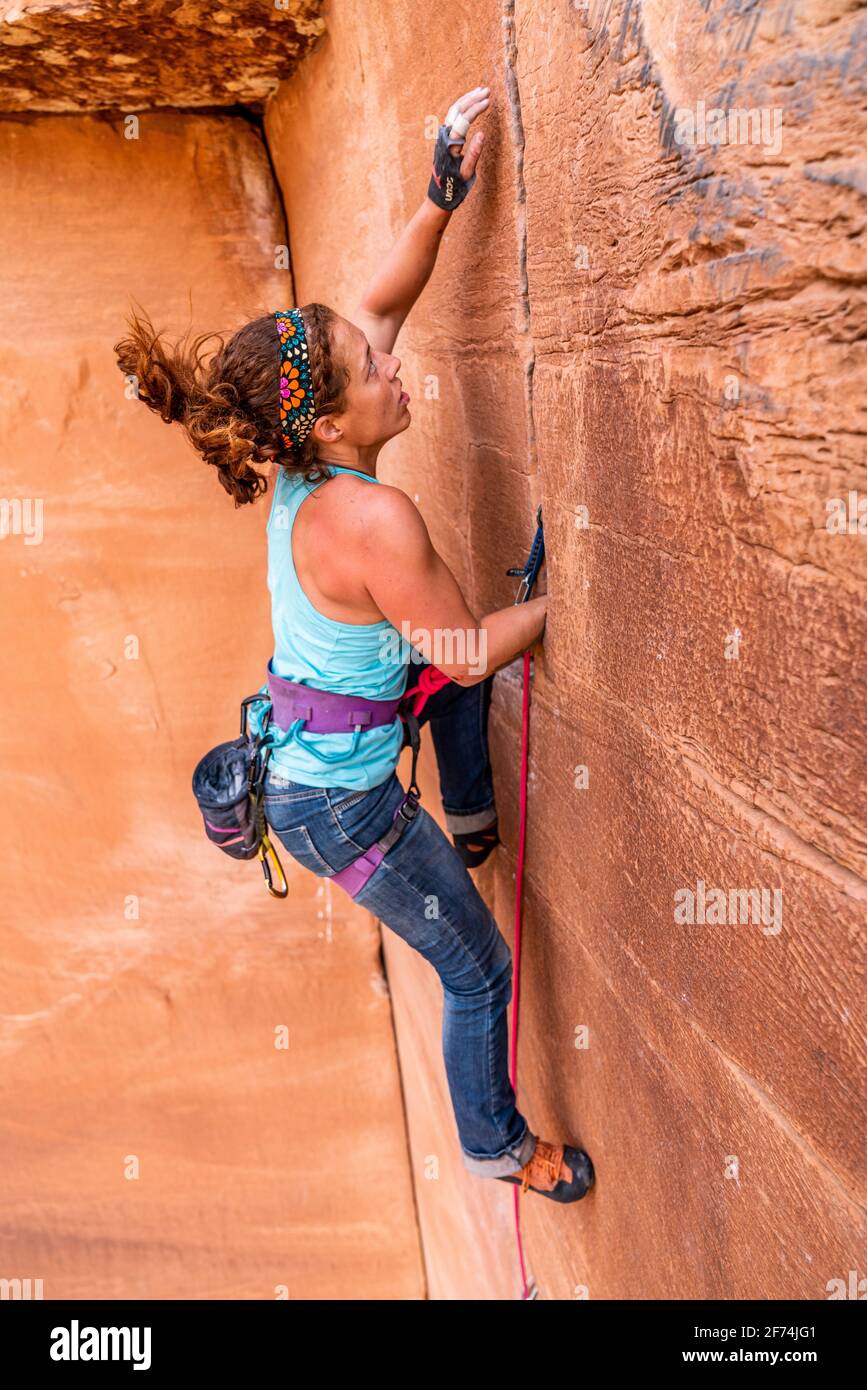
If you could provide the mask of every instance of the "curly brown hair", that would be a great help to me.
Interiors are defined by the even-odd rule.
[[[301,447],[286,447],[279,426],[280,347],[276,321],[270,313],[251,320],[225,342],[221,334],[205,333],[190,340],[190,333],[169,345],[144,311],[132,310],[128,318],[129,334],[113,347],[121,373],[134,380],[137,397],[166,422],[180,422],[192,444],[217,471],[221,485],[234,499],[236,508],[268,491],[268,480],[254,467],[274,461],[291,473],[302,473],[309,482],[329,476],[316,458],[316,440],[311,429]],[[301,309],[309,351],[310,370],[316,404],[315,416],[345,411],[350,372],[334,352],[333,328],[337,315],[326,305],[312,301]],[[206,346],[214,340],[217,344],[210,357]]]

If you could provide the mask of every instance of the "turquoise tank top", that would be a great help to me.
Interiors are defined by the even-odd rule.
[[[292,560],[291,529],[300,504],[319,483],[309,483],[300,475],[288,477],[281,468],[276,479],[266,531],[268,543],[268,580],[275,648],[271,667],[278,676],[319,689],[373,699],[393,699],[405,693],[412,646],[387,619],[362,625],[329,619],[315,608],[301,586]],[[298,783],[314,786],[370,789],[384,782],[394,772],[403,744],[403,723],[398,719],[386,726],[343,733],[312,734],[303,732],[300,719],[284,732],[272,724],[269,730],[272,747],[269,768]],[[264,706],[252,705],[249,728],[258,735]],[[347,467],[328,465],[331,473],[348,472],[376,484],[379,479]],[[260,690],[267,694],[267,680]]]

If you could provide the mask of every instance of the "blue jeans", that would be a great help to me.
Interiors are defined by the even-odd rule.
[[[465,1167],[480,1176],[494,1178],[515,1173],[531,1158],[536,1139],[519,1110],[509,1077],[507,1008],[512,996],[512,953],[456,849],[423,806],[355,899],[428,960],[442,980],[444,998],[442,1032],[445,1068]],[[265,813],[272,832],[297,862],[321,877],[337,873],[386,832],[405,793],[396,774],[372,790],[309,787],[268,771],[265,782]],[[496,817],[487,740],[487,725],[494,675],[470,688],[449,684],[429,697],[418,718],[420,725],[430,722],[448,828],[453,833],[484,828]],[[418,666],[410,665],[410,686]]]

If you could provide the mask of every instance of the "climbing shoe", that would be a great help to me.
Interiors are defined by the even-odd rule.
[[[522,1193],[531,1190],[559,1203],[570,1203],[581,1199],[594,1184],[595,1174],[589,1155],[582,1150],[562,1144],[558,1145],[538,1139],[532,1157],[516,1175],[501,1176],[498,1180],[520,1185]]]
[[[498,823],[496,818],[492,824],[481,830],[453,834],[452,840],[464,864],[469,868],[475,868],[482,864],[501,841],[498,834]]]

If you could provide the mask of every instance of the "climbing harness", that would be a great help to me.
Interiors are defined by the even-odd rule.
[[[262,690],[242,700],[241,737],[211,749],[199,762],[193,776],[193,791],[202,813],[207,837],[232,857],[246,860],[258,855],[269,892],[282,899],[289,893],[283,869],[268,833],[264,804],[264,779],[272,747],[269,732],[271,725],[286,730],[303,728],[308,733],[355,732],[391,724],[399,717],[405,725],[412,748],[411,784],[395,812],[392,825],[370,848],[329,878],[355,899],[389,850],[417,815],[421,794],[416,778],[421,733],[417,715],[431,694],[451,679],[434,666],[422,669],[418,683],[398,697],[383,701],[328,692],[279,677],[268,662],[267,694]],[[254,739],[247,730],[247,707],[261,700],[265,707],[258,736]],[[272,865],[279,871],[282,888],[275,888]]]
[[[267,741],[270,711],[266,711],[259,734],[255,739],[248,731],[248,706],[263,697],[257,694],[242,700],[240,737],[214,747],[200,759],[193,774],[192,789],[202,815],[207,838],[233,858],[246,860],[259,857],[267,888],[274,897],[287,897],[288,886],[279,858],[269,836],[264,810],[264,780],[271,749]],[[274,870],[279,874],[280,887],[275,886]]]
[[[357,897],[387,852],[417,815],[421,794],[416,779],[417,762],[420,746],[420,732],[417,718],[409,707],[403,708],[407,693],[390,700],[376,700],[327,692],[281,678],[274,673],[268,661],[268,684],[274,721],[282,729],[290,729],[297,720],[303,723],[305,731],[313,733],[360,731],[393,723],[399,716],[408,726],[412,748],[412,764],[409,788],[395,811],[392,825],[381,838],[343,869],[330,876],[330,881],[338,884],[353,898]]]
[[[527,797],[531,668],[531,654],[528,648],[523,657],[522,722],[519,833],[516,869],[514,935],[514,989],[510,1059],[510,1079],[517,1101],[517,1047],[518,1039],[523,878],[527,815]],[[507,570],[508,575],[520,576],[521,580],[515,601],[517,603],[528,601],[544,558],[544,541],[541,505],[537,510],[537,529],[527,562],[523,568]],[[534,1280],[528,1284],[520,1230],[519,1200],[523,1187],[515,1186],[513,1204],[516,1236],[522,1284],[522,1301],[532,1301],[539,1296]]]

